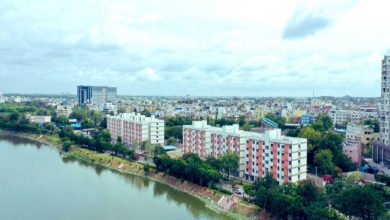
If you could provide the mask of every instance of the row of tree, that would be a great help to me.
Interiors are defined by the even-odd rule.
[[[335,219],[345,219],[338,213],[340,212],[346,215],[364,219],[377,219],[385,214],[384,202],[389,199],[390,194],[386,188],[381,185],[375,185],[371,184],[360,186],[352,179],[340,180],[333,184],[327,185],[325,189],[321,191],[315,187],[315,185],[309,182],[302,182],[297,185],[293,184],[279,185],[269,173],[264,178],[260,178],[255,181],[253,185],[244,185],[244,191],[253,197],[253,202],[261,207],[265,208],[269,212],[280,219],[322,219],[326,220]]]
[[[181,158],[175,159],[171,158],[162,150],[157,150],[160,148],[156,148],[157,153],[154,154],[153,160],[155,164],[158,171],[161,171],[173,176],[204,186],[211,186],[214,184],[219,182],[222,178],[221,171],[224,171],[229,177],[230,173],[234,173],[238,168],[238,156],[233,153],[229,153],[225,155],[220,159],[214,159],[210,157],[205,160],[201,160],[198,155],[190,153],[191,154],[186,154]]]
[[[111,144],[111,135],[109,131],[105,129],[100,131],[91,138],[81,134],[75,134],[71,126],[66,126],[60,130],[59,135],[63,140],[65,148],[62,148],[66,151],[69,150],[68,145],[69,141],[72,144],[77,144],[78,146],[94,150],[100,152],[110,152],[115,155],[122,157],[129,160],[135,160],[135,154],[134,150],[131,150],[126,146],[119,140],[116,144]]]

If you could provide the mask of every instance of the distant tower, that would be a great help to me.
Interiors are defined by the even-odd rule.
[[[381,89],[381,98],[380,119],[380,142],[386,145],[389,145],[390,129],[390,56],[384,56],[384,59],[382,60]]]
[[[390,56],[385,55],[382,61],[382,67],[381,65],[382,70],[381,75],[381,104],[379,112],[380,130],[380,136],[379,143],[375,144],[373,151],[373,158],[375,162],[379,163],[383,163],[390,166],[390,141],[389,143],[390,137]]]
[[[105,104],[107,103],[116,104],[117,100],[117,88],[115,87],[99,86],[87,86],[79,85],[81,86],[77,86],[77,92],[78,104],[80,107],[85,105],[88,104],[92,104],[101,107]]]

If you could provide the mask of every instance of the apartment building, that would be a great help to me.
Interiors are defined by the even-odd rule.
[[[294,183],[306,179],[307,165],[307,140],[302,138],[296,138],[283,136],[280,129],[269,130],[264,133],[247,132],[239,129],[237,124],[229,126],[215,127],[207,125],[207,121],[195,121],[190,125],[183,126],[183,147],[185,153],[194,153],[199,155],[202,160],[209,156],[221,158],[227,152],[234,152],[238,154],[239,158],[239,169],[237,175],[242,178],[253,181],[258,177],[262,177],[269,173],[281,184],[289,182]]]
[[[51,122],[51,118],[53,117],[49,116],[35,116],[27,115],[27,118],[31,124],[32,123],[42,124]]]
[[[366,145],[374,143],[378,138],[378,133],[374,133],[374,128],[371,126],[358,124],[348,123],[346,129],[346,139],[349,140],[356,140],[360,142],[361,144]]]
[[[380,138],[379,142],[374,146],[373,153],[373,160],[378,163],[383,163],[390,167],[390,56],[384,56],[384,59],[382,61],[381,87],[381,94],[380,117],[379,116],[380,123]]]
[[[364,120],[377,118],[377,112],[373,111],[369,108],[363,108],[359,110],[333,110],[329,113],[335,125],[344,125],[348,123],[348,122],[352,122],[358,124],[362,122]]]
[[[151,117],[147,117],[138,113],[123,113],[116,116],[107,116],[107,129],[111,132],[112,140],[115,142],[119,136],[120,138],[121,136],[122,142],[130,146],[140,143],[143,141],[150,141],[151,144],[164,144],[164,121],[156,118],[152,115]]]
[[[78,105],[80,106],[91,105],[95,106],[99,108],[103,108],[103,105],[107,103],[116,104],[117,100],[117,88],[115,87],[99,86],[87,86],[79,85],[81,86],[77,86],[77,93]]]

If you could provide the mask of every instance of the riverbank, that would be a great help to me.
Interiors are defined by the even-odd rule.
[[[181,180],[163,173],[157,172],[152,168],[149,173],[145,173],[143,169],[144,165],[138,162],[128,161],[124,159],[107,154],[101,153],[97,153],[93,151],[75,146],[72,146],[71,151],[61,154],[65,157],[74,158],[88,163],[95,164],[120,173],[124,175],[135,175],[145,177],[157,182],[165,184],[175,189],[191,195],[205,202],[206,206],[212,210],[225,214],[236,219],[248,219],[258,215],[258,209],[256,206],[242,202],[236,204],[231,211],[226,211],[218,206],[218,201],[225,195],[221,193],[206,187],[202,187],[187,181]],[[53,136],[31,134],[0,130],[0,135],[19,137],[34,141],[54,147],[60,150],[62,146],[61,138]]]

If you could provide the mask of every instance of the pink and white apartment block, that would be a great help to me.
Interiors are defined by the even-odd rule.
[[[121,137],[122,142],[130,146],[141,143],[143,141],[150,141],[151,144],[164,144],[164,120],[157,119],[152,115],[151,117],[147,117],[138,113],[123,113],[116,116],[107,116],[107,128],[111,133],[112,139],[114,143],[118,137]]]
[[[295,183],[299,181],[306,180],[307,164],[307,139],[283,136],[280,129],[274,129],[261,133],[250,132],[239,130],[239,126],[236,124],[230,126],[216,127],[207,125],[207,121],[193,121],[192,125],[187,125],[183,126],[183,149],[185,153],[193,153],[198,154],[202,160],[209,156],[220,158],[227,152],[234,152],[238,154],[239,158],[239,164],[238,177],[253,181],[258,177],[264,177],[267,173],[271,173],[276,180],[281,184],[290,182]]]

